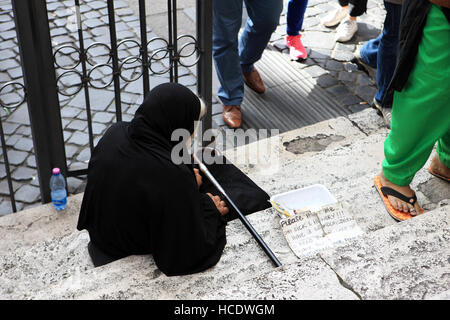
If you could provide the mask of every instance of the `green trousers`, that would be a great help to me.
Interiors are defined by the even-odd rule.
[[[402,92],[394,92],[391,126],[391,130],[384,144],[384,150],[385,158],[382,165],[384,175],[391,182],[400,186],[406,186],[410,184],[417,172],[425,165],[437,141],[437,153],[440,161],[450,168],[450,26],[439,6],[432,5],[423,32],[423,36],[419,46],[414,67]]]

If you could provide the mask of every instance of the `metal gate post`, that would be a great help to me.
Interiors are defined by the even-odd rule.
[[[205,102],[207,108],[207,112],[203,119],[202,127],[203,132],[212,128],[212,36],[213,0],[197,0],[197,37],[199,45],[199,51],[201,55],[199,62],[197,65],[197,82],[198,92],[200,96]]]
[[[23,75],[27,96],[29,114],[39,181],[42,203],[51,202],[49,183],[52,167],[59,167],[67,178],[67,167],[59,103],[58,96],[48,18],[45,0],[12,0],[14,16],[20,52]]]

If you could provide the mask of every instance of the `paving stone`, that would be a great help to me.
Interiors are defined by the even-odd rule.
[[[8,69],[7,71],[11,78],[13,79],[17,79],[22,77],[22,68],[20,67],[15,67],[17,68]]]
[[[76,145],[65,144],[65,149],[66,157],[68,158],[72,158],[77,151],[78,151],[79,147],[75,146]]]
[[[4,39],[2,40],[8,40],[15,39],[16,37],[16,32],[15,30],[11,30],[9,31],[3,31],[0,33],[0,37]]]
[[[358,85],[362,86],[366,85],[370,85],[374,84],[367,74],[363,73],[357,76],[357,81],[356,81]]]
[[[69,31],[66,28],[62,27],[58,28],[52,28],[50,31],[51,37],[65,34]]]
[[[367,104],[357,103],[359,104],[348,105],[347,108],[353,113],[359,112],[364,110],[368,108],[370,108],[371,107]]]
[[[325,66],[325,67],[327,70],[340,71],[344,68],[342,63],[334,60],[327,60]]]
[[[317,66],[318,65],[315,65],[307,67],[304,70],[313,77],[318,77],[327,74],[327,71],[321,67]]]
[[[91,110],[96,111],[104,111],[111,103],[114,99],[114,93],[108,90],[97,89],[93,88],[89,88],[89,98]],[[80,108],[84,109],[86,105],[85,98],[85,93],[81,90],[69,103],[69,105]]]
[[[4,180],[0,182],[0,194],[3,195],[8,196],[9,198],[10,194],[9,185],[7,179],[4,179]],[[13,192],[15,192],[22,184],[19,183],[15,181],[12,181]]]
[[[122,17],[121,16],[133,15],[134,14],[133,10],[127,7],[125,7],[115,10],[115,12],[118,16]]]
[[[64,8],[64,4],[59,2],[55,2],[57,1],[50,3],[47,4],[47,10],[51,12],[55,11],[57,9],[62,7],[63,8]]]
[[[76,158],[76,160],[80,162],[84,162],[89,161],[90,157],[90,149],[88,148],[84,148],[86,149],[82,150]]]
[[[345,81],[352,81],[352,82],[356,80],[357,76],[357,74],[350,72],[344,71],[340,71],[342,72],[339,72],[338,80]]]
[[[87,122],[85,121],[78,120],[74,120],[71,122],[66,127],[66,129],[77,130],[82,131],[86,129],[87,127]]]
[[[323,88],[328,88],[334,86],[338,84],[338,80],[334,77],[328,74],[326,74],[319,76],[316,80],[317,84]]]
[[[14,29],[15,28],[15,24],[14,21],[9,21],[1,23],[0,24],[0,32],[2,32]]]
[[[17,56],[17,55],[13,50],[9,49],[6,49],[1,51],[1,55],[0,59],[5,59],[16,58]],[[3,65],[3,63],[1,64]],[[2,67],[3,70],[3,66]]]
[[[70,164],[69,169],[69,170],[73,171],[71,170],[78,170],[87,169],[88,165],[88,164],[81,162],[74,162]]]
[[[63,132],[63,136],[64,142],[67,142],[71,137],[73,133],[73,132],[65,130]]]
[[[349,61],[353,59],[354,57],[353,53],[348,51],[344,51],[334,50],[332,53],[331,58],[332,58],[339,61]]]
[[[40,189],[37,187],[29,185],[24,185],[16,191],[15,196],[16,201],[20,201],[28,204],[33,203],[34,203],[40,199]]]
[[[88,5],[95,10],[107,7],[107,5],[105,1],[90,1],[89,0]]]
[[[107,35],[109,36],[109,30],[107,26],[98,27],[91,30],[90,31],[95,37]]]
[[[101,17],[102,16],[100,12],[99,11],[92,10],[84,12],[84,16],[86,20],[88,19],[92,19]]]
[[[1,41],[0,44],[0,50],[11,48],[13,48],[17,47],[17,44],[12,40],[10,39],[6,41]],[[3,61],[2,64],[3,66]]]
[[[11,81],[11,77],[6,73],[2,71],[0,74],[0,87],[3,86],[4,83]],[[6,87],[2,89],[0,89],[0,90],[3,94],[4,93],[8,91],[4,91],[8,88]]]
[[[72,143],[80,146],[87,145],[89,141],[89,137],[88,134],[79,131],[75,131],[68,141],[68,143]]]
[[[134,105],[127,109],[126,113],[131,115],[134,116],[135,114],[135,113],[139,107],[139,105]]]
[[[6,12],[0,12],[0,22],[7,22],[12,20],[11,16]]]
[[[29,138],[22,137],[14,144],[14,148],[18,150],[30,152],[33,150],[33,140]]]
[[[37,175],[37,171],[36,170],[25,167],[20,167],[12,173],[12,178],[17,181],[31,180],[33,177]]]
[[[94,135],[96,135],[101,134],[106,127],[104,124],[96,122],[92,122],[92,130]],[[85,132],[89,133],[88,128],[87,129],[86,127]],[[87,122],[86,123],[87,125]]]
[[[360,86],[356,87],[355,92],[355,94],[362,98],[367,102],[372,102],[373,98],[375,95],[377,90],[373,86],[363,85],[364,86]]]
[[[13,146],[18,142],[21,137],[21,135],[15,134],[11,136],[9,136],[6,140],[6,145],[9,146]]]
[[[122,117],[122,121],[126,122],[130,122],[132,121],[134,117],[128,114],[123,114]]]
[[[143,89],[142,82],[140,81],[133,81],[126,85],[126,86],[124,90],[127,92],[143,95]],[[152,88],[154,87],[152,83],[150,83]]]
[[[121,101],[124,103],[129,104],[133,104],[138,100],[139,96],[140,95],[128,93],[126,92],[122,92],[121,95]],[[138,79],[137,81],[139,81]],[[150,81],[151,83],[151,80]]]
[[[7,200],[5,200],[0,203],[0,216],[5,216],[5,215],[13,213],[12,204],[11,206],[11,201]],[[23,207],[23,204],[19,202],[16,202],[16,207],[17,211],[21,211]]]
[[[182,77],[180,77],[178,79],[178,83],[183,85],[186,86],[191,86],[196,84],[197,83],[197,79],[194,77],[190,75]]]
[[[93,19],[84,20],[83,23],[86,27],[91,28],[95,28],[101,26],[103,26],[105,23],[100,19],[95,18]]]
[[[20,64],[14,59],[5,59],[7,60],[2,60],[1,65],[1,71],[6,70],[18,67]]]
[[[5,122],[2,123],[3,129],[3,131],[5,135],[9,135],[13,134],[20,125],[15,123]]]
[[[65,18],[70,16],[74,14],[75,13],[71,10],[67,8],[63,8],[56,10],[54,13],[56,18]]]
[[[336,100],[340,102],[342,104],[346,106],[357,104],[361,101],[361,99],[352,94],[348,94],[346,95],[340,95],[336,97]]]
[[[59,35],[61,36],[56,36],[52,38],[52,43],[56,45],[57,46],[65,44],[77,43],[76,42],[71,36],[67,35]]]
[[[311,58],[316,59],[329,59],[329,58],[331,54],[331,50],[327,49],[311,49],[311,50],[308,56]]]
[[[344,51],[353,53],[355,51],[356,47],[354,44],[344,43],[337,42],[334,49],[338,51]]]
[[[122,30],[124,31],[117,32],[117,37],[118,41],[121,40],[129,38],[133,38],[135,37],[135,33],[131,31],[127,30]]]
[[[109,123],[113,119],[115,115],[112,113],[102,112],[98,112],[94,115],[93,120],[93,121],[103,123]]]
[[[67,184],[68,190],[70,194],[74,194],[78,193],[83,192],[86,185],[86,181],[85,180],[74,177],[71,177],[67,178]]]
[[[75,118],[81,111],[81,109],[73,107],[68,106],[64,106],[66,107],[61,108],[61,117],[68,118]]]
[[[305,47],[313,48],[313,49],[317,48],[324,49],[333,49],[333,48],[335,44],[334,35],[332,34],[314,31],[309,31],[311,32],[305,32],[303,37],[302,38],[302,43],[303,43]]]
[[[35,156],[33,155],[31,155],[27,158],[26,163],[26,164],[28,167],[35,168],[37,167],[36,164]]]
[[[63,18],[61,19],[56,19],[52,22],[56,25],[54,26],[61,27],[66,26],[68,21],[68,20]]]

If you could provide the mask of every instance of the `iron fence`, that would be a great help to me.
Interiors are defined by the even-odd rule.
[[[70,8],[73,12],[73,27],[77,35],[77,41],[55,46],[52,39],[46,0],[12,0],[12,7],[17,35],[24,82],[12,81],[3,84],[0,88],[0,106],[8,111],[12,110],[26,102],[30,121],[34,153],[42,203],[51,202],[49,183],[52,167],[59,167],[66,177],[77,177],[86,175],[88,167],[74,169],[68,168],[61,112],[61,102],[84,95],[84,115],[81,119],[87,123],[88,147],[91,153],[96,144],[92,118],[92,104],[90,94],[93,90],[112,90],[114,94],[113,106],[116,121],[123,121],[123,113],[122,90],[125,84],[141,81],[143,97],[151,90],[151,77],[165,75],[170,82],[178,82],[180,78],[179,71],[181,67],[196,74],[196,91],[205,101],[211,111],[212,87],[212,0],[196,0],[196,34],[180,34],[177,21],[177,0],[167,0],[167,18],[168,32],[167,37],[155,36],[148,39],[149,32],[146,21],[147,11],[145,0],[139,0],[138,29],[136,36],[118,39],[115,4],[113,0],[104,0],[109,41],[93,41],[85,36],[86,28],[81,14],[84,4],[78,0],[73,0],[73,4]],[[13,182],[2,123],[0,118],[0,130],[3,158],[11,202],[12,210],[17,211]],[[13,89],[22,91],[22,99],[12,104],[4,103],[1,98],[3,93]],[[211,112],[207,112],[203,125],[204,130],[211,128]],[[124,48],[132,49],[133,53],[129,55]]]

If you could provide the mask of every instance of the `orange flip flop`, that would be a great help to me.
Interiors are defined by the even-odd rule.
[[[382,186],[381,181],[379,176],[374,177],[374,183],[377,190],[378,190],[379,194],[383,201],[388,212],[395,220],[400,221],[404,221],[415,216],[401,211],[394,208],[389,201],[387,196],[389,195],[393,196],[414,206],[417,201],[416,195],[410,198],[405,196],[391,188]],[[417,205],[420,209],[420,214],[424,214],[424,210],[421,207]]]
[[[450,182],[450,178],[445,177],[431,170],[431,167],[429,167],[428,170],[429,173],[447,182]]]

